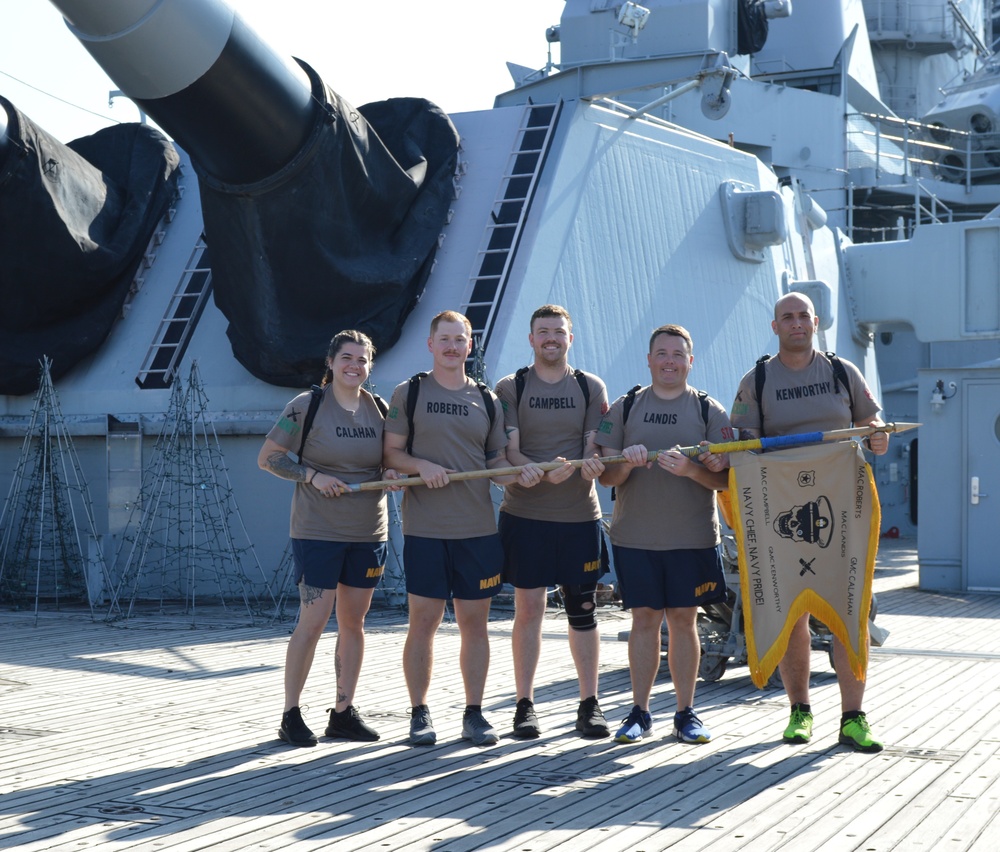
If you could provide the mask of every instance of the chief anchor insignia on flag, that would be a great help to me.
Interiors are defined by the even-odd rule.
[[[754,684],[762,688],[784,654],[793,625],[805,612],[815,615],[845,644],[854,675],[863,680],[868,656],[868,618],[880,519],[879,504],[870,467],[857,444],[848,442],[805,446],[761,454],[747,452],[732,454],[729,498],[738,515],[734,529],[738,545],[749,667]]]

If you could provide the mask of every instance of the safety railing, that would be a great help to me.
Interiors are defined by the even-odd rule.
[[[873,184],[908,183],[917,180],[935,180],[964,185],[967,190],[977,183],[1000,183],[1000,133],[985,125],[970,131],[957,130],[934,124],[923,124],[917,121],[866,113],[847,116],[847,170],[855,174],[870,170]]]

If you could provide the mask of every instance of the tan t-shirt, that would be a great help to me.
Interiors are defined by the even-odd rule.
[[[383,418],[373,398],[362,389],[359,411],[351,412],[341,407],[328,385],[324,393],[302,452],[303,462],[319,472],[335,476],[348,484],[377,480],[381,474]],[[346,494],[336,498],[324,497],[312,484],[296,483],[291,506],[290,533],[291,538],[329,541],[362,542],[385,541],[388,533],[385,491],[379,490]],[[267,437],[293,453],[298,452],[302,428],[310,400],[310,392],[305,392],[289,402]]]
[[[540,379],[532,366],[524,375],[525,381],[521,401],[517,403],[515,375],[506,376],[497,383],[496,392],[503,405],[505,429],[518,429],[520,452],[533,462],[548,462],[558,457],[577,459],[582,457],[585,433],[596,431],[608,409],[607,391],[603,380],[591,374],[585,374],[590,396],[588,405],[578,381],[570,368],[559,382],[551,384]],[[600,519],[601,511],[594,483],[585,481],[576,470],[565,482],[557,484],[542,482],[530,489],[516,484],[506,485],[501,510],[515,516],[555,522],[582,522]]]
[[[421,378],[413,420],[412,456],[427,460],[457,472],[486,469],[486,454],[502,451],[506,445],[502,411],[499,401],[494,398],[495,415],[491,424],[479,387],[469,378],[460,390],[447,390],[429,374]],[[451,483],[439,489],[415,486],[405,488],[402,506],[403,534],[440,539],[458,539],[480,537],[496,533],[496,519],[490,493],[490,479],[485,478]],[[385,427],[391,434],[408,435],[410,430],[406,412],[409,380],[397,386],[392,395]]]
[[[710,548],[720,542],[715,493],[688,478],[675,476],[654,464],[651,469],[640,467],[632,470],[625,482],[617,486],[610,535],[615,546],[658,551]],[[624,396],[615,401],[601,425],[596,440],[597,444],[618,453],[629,445],[642,444],[650,451],[697,445],[701,441],[719,442],[731,440],[733,434],[725,409],[709,396],[708,423],[702,418],[701,403],[696,390],[690,388],[675,400],[664,400],[656,396],[649,386],[638,391],[627,421],[622,427]]]
[[[849,428],[854,423],[868,424],[881,410],[858,368],[848,360],[840,359],[851,385],[850,395],[841,382],[835,384],[833,366],[822,353],[817,352],[810,365],[799,371],[789,370],[776,356],[765,362],[765,381],[763,389],[764,434],[774,436]],[[751,369],[741,380],[731,414],[734,429],[760,429],[760,409],[756,394],[755,369]],[[851,395],[854,401],[853,412],[850,406]]]

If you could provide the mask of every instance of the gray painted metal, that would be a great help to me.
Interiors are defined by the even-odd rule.
[[[431,315],[467,303],[478,248],[527,102],[564,102],[495,318],[485,365],[493,381],[528,362],[527,325],[531,310],[545,302],[565,303],[574,316],[573,364],[603,375],[613,397],[644,378],[646,336],[660,322],[681,322],[696,340],[693,382],[729,406],[739,378],[759,354],[776,348],[768,325],[776,296],[799,287],[829,294],[818,345],[857,362],[878,392],[876,361],[893,390],[885,398],[886,420],[920,420],[921,495],[957,494],[941,459],[941,446],[973,432],[974,413],[964,425],[928,411],[934,369],[948,369],[956,383],[963,365],[1000,355],[1000,234],[994,220],[944,224],[952,214],[978,218],[1000,202],[1000,186],[945,183],[933,163],[915,172],[908,141],[889,124],[859,115],[893,115],[885,103],[926,103],[928,91],[975,65],[975,52],[944,53],[924,38],[921,50],[903,55],[888,25],[868,27],[882,3],[797,3],[790,18],[773,20],[767,46],[752,58],[734,56],[729,24],[735,0],[648,2],[652,17],[633,43],[617,40],[628,33],[606,19],[613,4],[568,1],[561,31],[564,65],[498,97],[496,109],[453,116],[463,147],[453,207],[425,293],[392,350],[378,354],[372,380],[381,395],[429,362],[425,341]],[[92,484],[108,482],[105,438],[109,414],[140,423],[143,435],[155,434],[170,392],[138,389],[133,381],[201,229],[195,176],[186,168],[181,202],[134,301],[102,351],[65,378],[57,389]],[[287,536],[288,487],[256,469],[258,443],[294,389],[273,388],[253,379],[231,356],[222,315],[210,304],[197,324],[182,370],[196,358],[232,480],[262,563],[277,571]],[[935,588],[965,588],[989,544],[950,508],[932,522],[933,502],[921,514],[920,557]],[[734,182],[772,198],[785,227],[784,239],[757,248],[751,261],[730,250],[719,187]],[[875,470],[886,502],[883,526],[915,534],[909,515],[918,454],[899,436]],[[723,55],[742,74],[731,83],[732,106],[721,122],[705,117],[699,85],[638,118],[632,110],[716,67]],[[8,470],[31,400],[0,397],[0,471]],[[849,233],[862,237],[856,218],[879,203],[902,218],[879,236],[896,242],[853,245]],[[924,94],[908,99],[889,87],[896,68]],[[994,374],[978,367],[976,397],[989,401]],[[918,5],[946,13],[946,0]],[[597,42],[622,48],[596,54]],[[684,38],[670,40],[681,23]]]

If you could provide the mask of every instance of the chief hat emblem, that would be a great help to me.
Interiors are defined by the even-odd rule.
[[[801,543],[816,544],[823,548],[829,545],[833,531],[831,502],[823,495],[814,500],[780,514],[776,518],[773,525],[774,530],[784,538]]]

